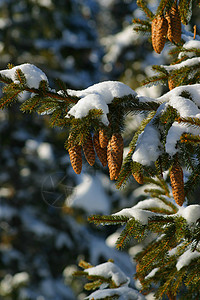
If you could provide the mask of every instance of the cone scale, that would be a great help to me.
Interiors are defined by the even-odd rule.
[[[105,135],[105,130],[101,129],[100,131],[99,129],[99,141],[101,148],[103,148],[107,147],[109,139],[108,138],[106,134]]]
[[[108,144],[107,151],[108,165],[110,177],[111,180],[117,179],[121,168],[123,157],[123,139],[120,133],[114,133],[111,138]]]
[[[170,178],[172,190],[173,196],[176,203],[180,206],[182,206],[185,199],[184,186],[183,176],[183,172],[181,167],[178,162],[175,162],[172,167],[170,174]]]
[[[93,166],[95,162],[95,153],[93,145],[92,137],[90,133],[89,135],[82,147],[83,149],[84,154],[87,161],[91,166]]]
[[[107,166],[107,147],[105,148],[101,148],[99,141],[99,136],[98,134],[94,134],[93,138],[93,142],[95,150],[100,161],[103,166],[103,167]]]
[[[170,42],[179,43],[181,39],[181,19],[179,13],[178,8],[176,4],[177,3],[174,3],[170,11],[166,13],[165,17],[168,23],[168,25],[167,38],[168,38]]]
[[[82,162],[81,147],[80,145],[76,145],[72,147],[68,150],[70,158],[71,164],[73,169],[76,174],[80,174],[82,169]]]

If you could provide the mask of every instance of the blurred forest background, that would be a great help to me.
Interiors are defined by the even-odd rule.
[[[132,279],[135,267],[130,255],[137,250],[137,245],[132,244],[125,252],[115,250],[115,242],[119,234],[116,228],[106,228],[96,227],[87,222],[87,216],[94,213],[107,214],[114,212],[124,207],[130,207],[144,197],[144,190],[132,179],[124,191],[117,191],[114,183],[110,182],[107,169],[103,169],[97,159],[94,169],[84,162],[82,175],[75,175],[69,161],[69,157],[64,147],[66,129],[48,128],[48,116],[28,115],[20,113],[17,103],[9,109],[0,112],[0,247],[0,299],[11,300],[35,299],[40,300],[82,300],[87,294],[83,289],[83,282],[72,276],[80,259],[85,259],[94,265],[112,258]],[[140,83],[146,76],[151,74],[151,65],[169,63],[171,59],[164,50],[160,56],[154,52],[146,36],[140,36],[133,30],[132,17],[141,17],[142,12],[136,7],[136,1],[124,0],[0,0],[0,69],[5,69],[9,63],[19,65],[26,62],[34,64],[47,74],[52,88],[60,89],[58,78],[62,80],[69,89],[82,89],[104,80],[119,80],[142,94],[158,97],[168,87],[139,88]],[[127,129],[124,133],[124,141],[127,147],[143,115],[127,116]],[[188,29],[192,29],[193,25],[198,24],[199,18],[195,13]],[[157,6],[157,1],[150,1],[151,9]],[[137,286],[137,282],[132,281],[132,286]],[[198,34],[200,29],[197,25]]]

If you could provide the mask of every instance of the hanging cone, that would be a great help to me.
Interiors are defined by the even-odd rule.
[[[169,90],[171,90],[175,88],[176,86],[172,77],[168,79],[168,84]]]
[[[139,184],[143,184],[144,182],[144,178],[142,173],[140,172],[134,172],[136,173],[132,173],[132,174],[134,178]]]
[[[152,32],[152,45],[156,53],[160,54],[164,47],[166,39],[168,27],[168,23],[164,16],[157,16],[156,18],[152,20],[151,30]]]
[[[94,134],[93,138],[93,142],[95,150],[100,161],[103,166],[103,167],[107,166],[107,147],[103,148],[100,147],[99,139],[99,135],[98,134]]]
[[[103,148],[107,147],[109,139],[108,138],[106,134],[105,135],[105,130],[101,129],[100,131],[99,129],[99,141],[101,148]]]
[[[85,143],[84,143],[82,147],[83,149],[84,154],[87,161],[91,166],[93,166],[95,162],[95,154],[93,145],[92,138],[91,134],[89,134],[87,139]]]
[[[120,133],[116,133],[114,134],[113,134],[108,144],[107,151],[107,155],[108,163],[110,178],[112,180],[117,179],[121,168],[123,157],[123,139]]]
[[[171,170],[170,174],[170,178],[172,189],[173,196],[176,203],[181,207],[185,199],[184,190],[183,172],[181,167],[178,162],[174,162],[174,163]]]
[[[69,154],[72,167],[76,174],[80,174],[82,169],[82,159],[81,150],[81,146],[77,145],[74,146],[68,149]]]
[[[168,23],[168,26],[167,37],[171,43],[172,42],[179,43],[181,39],[181,19],[179,13],[178,8],[175,2],[172,6],[170,11],[166,13],[165,17]]]

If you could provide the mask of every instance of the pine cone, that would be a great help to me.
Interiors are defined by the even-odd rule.
[[[108,138],[106,134],[105,135],[105,130],[101,129],[100,131],[99,129],[99,141],[101,148],[103,148],[107,147],[109,139]]]
[[[88,163],[92,166],[94,165],[95,161],[95,154],[93,145],[92,138],[91,134],[89,134],[87,139],[83,145],[84,146],[82,146],[85,157]]]
[[[74,146],[68,149],[69,154],[72,167],[76,174],[80,174],[82,169],[82,159],[81,150],[81,146],[77,145]]]
[[[121,135],[122,134],[116,133],[112,135],[111,139],[108,144],[107,150],[108,168],[109,166],[110,179],[112,180],[117,179],[121,168],[123,157],[123,139]]]
[[[170,174],[170,178],[172,189],[173,196],[176,203],[181,207],[185,199],[184,190],[183,172],[181,167],[177,160],[173,165]]]
[[[143,184],[144,182],[144,178],[142,173],[140,172],[134,172],[136,173],[132,173],[132,174],[134,178],[139,184]]]
[[[151,31],[152,29],[152,45],[156,53],[160,54],[164,47],[166,39],[168,27],[168,23],[164,16],[157,16],[156,18],[152,20]]]
[[[98,157],[100,161],[103,166],[103,167],[107,166],[107,147],[103,148],[101,148],[99,141],[99,136],[98,134],[94,134],[93,139],[93,143]]]
[[[178,9],[177,5],[174,3],[170,11],[166,13],[165,17],[168,23],[168,27],[167,36],[170,42],[172,42],[179,43],[181,39],[181,20]]]
[[[169,90],[171,90],[175,88],[176,86],[172,77],[168,79],[168,84]]]

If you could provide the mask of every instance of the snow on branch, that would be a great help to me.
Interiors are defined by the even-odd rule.
[[[80,91],[67,90],[67,93],[71,96],[75,96],[80,98],[77,104],[72,107],[66,116],[68,117],[71,115],[77,118],[82,118],[88,115],[89,111],[92,109],[100,109],[103,113],[102,118],[102,122],[106,125],[110,124],[109,123],[107,116],[109,112],[108,104],[112,102],[114,98],[120,98],[131,95],[136,98],[136,92],[126,85],[120,82],[114,81],[106,81],[94,85],[84,90]]]
[[[29,88],[34,88],[38,89],[41,81],[45,80],[48,84],[48,80],[46,74],[33,64],[25,63],[26,64],[19,65],[7,70],[4,70],[0,71],[0,75],[2,75],[6,77],[11,79],[14,83],[20,83],[19,77],[18,79],[16,75],[16,74],[18,70],[21,70],[24,74],[26,79],[26,83]]]
[[[90,300],[105,299],[107,298],[105,297],[115,297],[112,299],[127,300],[131,300],[129,299],[136,300],[145,300],[145,297],[140,293],[138,291],[128,287],[123,287],[125,286],[114,289],[108,289],[98,290],[89,295],[86,299]],[[117,297],[119,298],[116,298]]]

